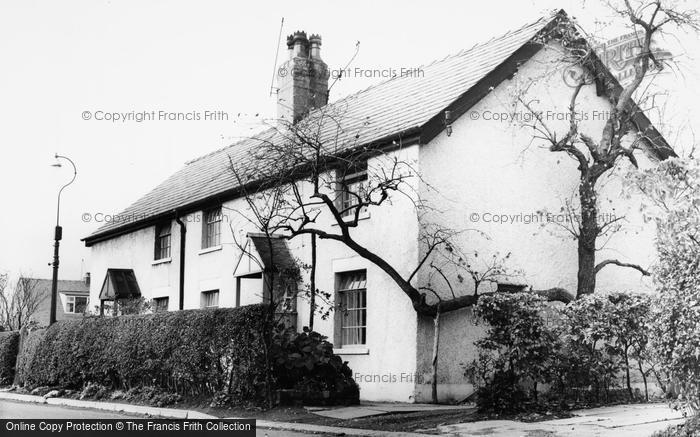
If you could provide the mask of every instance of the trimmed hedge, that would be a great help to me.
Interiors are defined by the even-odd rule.
[[[10,331],[8,332],[0,332],[0,386],[12,384],[14,379],[16,359],[17,358],[20,336],[18,331]]]
[[[26,380],[26,375],[28,375],[30,371],[30,367],[37,349],[42,342],[47,329],[37,329],[28,332],[25,336],[22,342],[21,349],[19,352],[19,359],[16,370],[18,380],[22,385]]]
[[[20,366],[20,381],[26,387],[53,386],[79,389],[89,382],[113,388],[128,389],[138,386],[156,386],[172,392],[189,395],[227,393],[233,402],[258,402],[265,397],[265,368],[263,332],[266,309],[265,305],[250,305],[245,307],[167,312],[144,315],[123,316],[112,318],[94,317],[58,322],[44,331],[36,331],[27,337]]]

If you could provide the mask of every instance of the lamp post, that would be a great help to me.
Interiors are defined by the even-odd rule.
[[[56,222],[54,238],[54,246],[53,269],[51,297],[50,316],[49,325],[55,323],[56,319],[57,286],[59,262],[59,243],[62,238],[62,229],[59,224],[61,195],[63,190],[75,181],[77,174],[76,166],[72,160],[67,157],[55,154],[56,163],[51,165],[54,167],[62,167],[62,164],[58,160],[63,159],[67,161],[72,165],[74,174],[71,180],[66,184],[61,187],[58,193],[57,200]]]

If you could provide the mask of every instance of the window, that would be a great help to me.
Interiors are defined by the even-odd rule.
[[[156,226],[155,231],[155,240],[154,259],[159,260],[171,257],[170,248],[171,250],[171,223],[169,222]]]
[[[153,299],[154,305],[154,311],[157,312],[166,312],[168,311],[169,301],[169,297],[158,297],[160,298],[155,298]]]
[[[222,216],[221,215],[221,208],[219,207],[204,212],[202,239],[202,249],[213,247],[220,245],[220,228]]]
[[[342,346],[351,345],[362,345],[366,344],[366,270],[350,272],[340,274],[338,284],[338,295],[340,299],[341,308],[340,323],[340,340]]]
[[[361,197],[362,199],[366,195],[367,183],[367,176],[366,163],[364,167],[357,167],[348,171],[349,174],[345,174],[341,180],[341,192],[339,208],[343,217],[353,217],[355,213],[355,208],[351,208],[358,204]],[[367,209],[363,208],[363,212]]]
[[[201,293],[201,308],[214,308],[218,307],[219,299],[219,290],[214,290],[210,291],[206,291]]]
[[[83,296],[66,296],[66,308],[64,312],[74,314],[80,314],[84,313],[88,302],[88,298]]]

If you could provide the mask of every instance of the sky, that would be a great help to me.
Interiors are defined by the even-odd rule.
[[[382,70],[418,67],[507,32],[556,9],[564,9],[586,29],[609,38],[628,32],[600,1],[513,0],[469,1],[371,1],[333,2],[265,1],[251,2],[170,0],[166,1],[62,1],[0,0],[0,239],[0,271],[50,279],[57,190],[73,176],[70,166],[52,167],[54,153],[70,157],[77,166],[77,179],[63,192],[60,220],[63,230],[59,279],[77,279],[90,270],[89,251],[80,240],[101,226],[98,218],[118,213],[184,165],[187,161],[252,135],[261,128],[261,120],[275,117],[275,96],[270,94],[278,46],[280,61],[285,55],[284,37],[298,29],[323,36],[322,56],[332,71],[343,68],[352,58],[351,68]],[[680,66],[661,81],[672,97],[662,130],[676,147],[688,145],[696,122],[692,116],[698,97],[698,36],[679,33],[664,41]],[[333,84],[330,101],[380,82],[382,77],[347,77]],[[209,120],[133,120],[137,113],[225,113]],[[127,121],[108,119],[111,113],[126,114]],[[278,38],[283,17],[282,42]]]

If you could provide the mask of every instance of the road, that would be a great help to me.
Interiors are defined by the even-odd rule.
[[[19,402],[12,402],[0,400],[0,419],[64,419],[68,418],[75,419],[116,419],[137,418],[141,416],[110,412],[98,410],[73,408],[53,405],[27,403]],[[257,437],[309,437],[309,434],[287,431],[265,430],[259,430],[255,433]],[[320,436],[320,434],[315,434],[315,436]]]

